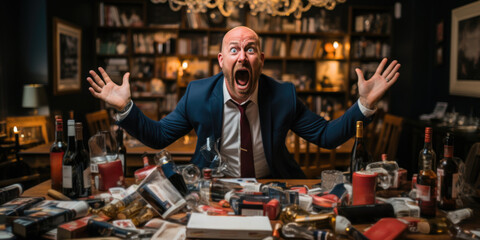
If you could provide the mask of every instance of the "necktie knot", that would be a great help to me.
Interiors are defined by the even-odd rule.
[[[242,104],[237,104],[237,103],[233,101],[231,101],[235,104],[242,114],[244,114],[248,106],[251,101],[250,100],[248,101],[241,105]]]

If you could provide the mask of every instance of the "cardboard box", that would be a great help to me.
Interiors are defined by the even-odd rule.
[[[264,216],[223,216],[207,215],[193,212],[187,225],[187,238],[198,238],[221,239],[262,239],[272,235],[272,228],[268,217]]]

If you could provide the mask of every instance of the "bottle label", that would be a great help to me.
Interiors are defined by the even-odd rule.
[[[90,165],[91,173],[99,173],[98,166],[96,163],[91,163]]]
[[[430,194],[431,187],[427,185],[422,185],[417,183],[416,185],[417,191],[417,199],[419,199],[423,201],[430,201],[431,199],[431,192]]]
[[[459,189],[457,188],[457,184],[459,179],[459,175],[458,173],[454,173],[453,175],[452,173],[452,198],[455,199],[457,198],[458,191]]]
[[[437,168],[437,201],[441,201],[441,197],[442,185],[444,185],[443,181],[444,177],[444,169],[438,168]]]
[[[50,155],[50,160],[51,176],[52,186],[57,186],[61,188],[62,184],[62,164],[64,153],[65,152],[51,152]]]
[[[88,168],[84,169],[83,174],[83,182],[84,188],[90,188],[91,186],[91,171],[90,167],[86,167]]]
[[[445,145],[444,148],[444,157],[447,158],[452,158],[453,156],[453,146],[451,146]]]
[[[65,166],[64,164],[63,168],[63,172],[62,170],[63,176],[63,188],[72,188],[72,166]]]

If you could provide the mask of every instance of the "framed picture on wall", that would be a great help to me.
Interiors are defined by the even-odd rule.
[[[479,1],[452,10],[451,54],[450,52],[450,86],[449,88],[450,94],[474,97],[480,97],[480,40],[480,1]]]
[[[58,18],[53,18],[53,68],[54,72],[53,74],[54,78],[53,85],[54,95],[59,95],[72,93],[81,91],[81,54],[82,32],[81,28]]]

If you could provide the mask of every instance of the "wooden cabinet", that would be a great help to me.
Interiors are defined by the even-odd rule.
[[[96,64],[105,67],[113,80],[120,83],[124,72],[131,71],[132,97],[145,113],[154,119],[159,119],[173,109],[190,81],[210,76],[220,71],[217,60],[223,35],[232,27],[240,25],[249,26],[258,33],[266,59],[263,72],[279,80],[291,82],[296,85],[298,94],[309,106],[312,110],[323,116],[332,117],[336,111],[341,111],[350,106],[357,99],[355,67],[361,67],[368,75],[371,71],[371,66],[378,63],[382,57],[390,55],[392,26],[391,8],[350,7],[347,3],[338,5],[333,11],[317,8],[305,13],[301,19],[290,17],[272,17],[266,14],[250,15],[248,8],[240,9],[228,18],[223,17],[218,10],[210,10],[203,14],[188,13],[183,9],[177,12],[172,11],[168,4],[154,4],[148,0],[106,0],[97,2],[98,18],[96,29]]]

